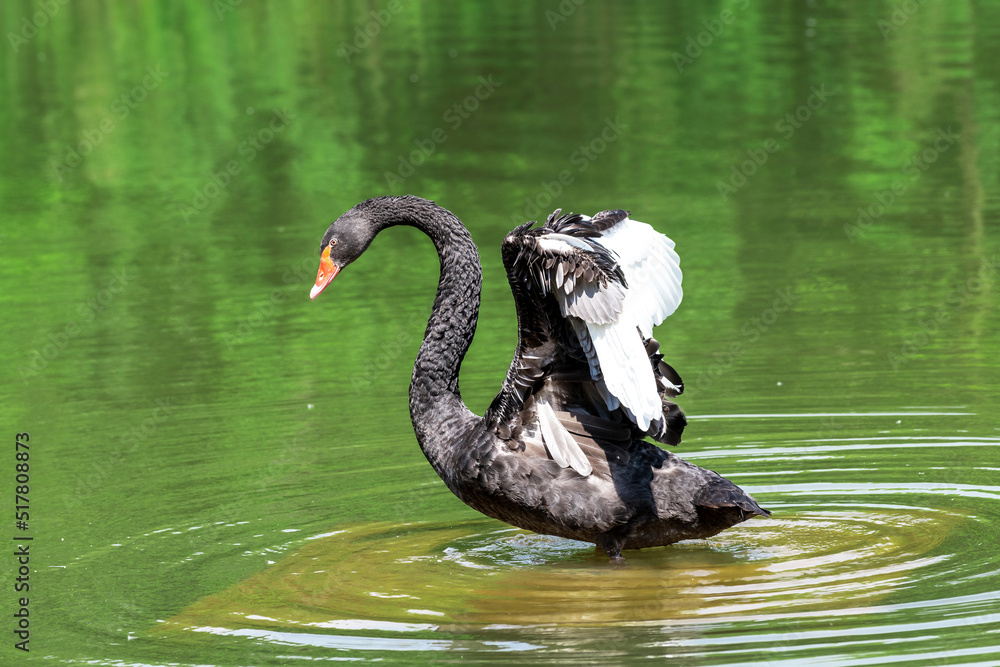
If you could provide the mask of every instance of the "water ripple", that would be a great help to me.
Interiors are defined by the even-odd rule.
[[[1000,439],[970,436],[925,438],[910,432],[879,438],[799,438],[702,450],[689,457],[731,476],[775,512],[771,518],[756,518],[710,539],[627,553],[628,565],[614,568],[589,544],[523,532],[486,519],[460,523],[371,523],[343,525],[299,541],[287,557],[235,587],[200,601],[154,630],[154,635],[195,632],[267,644],[336,649],[342,658],[461,650],[467,659],[500,651],[529,652],[537,662],[562,662],[567,648],[580,655],[604,655],[613,643],[613,660],[654,657],[697,659],[699,664],[760,665],[812,664],[844,666],[899,661],[991,664],[1000,658],[1000,589],[995,574],[1000,563],[995,546],[1000,513],[1000,490],[992,475],[1000,466]],[[624,632],[632,639],[624,648],[617,638]]]

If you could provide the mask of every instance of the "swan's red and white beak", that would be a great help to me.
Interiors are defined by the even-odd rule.
[[[316,281],[310,292],[310,299],[313,300],[321,293],[339,272],[340,267],[336,266],[330,258],[330,246],[326,246],[321,255],[321,259]]]

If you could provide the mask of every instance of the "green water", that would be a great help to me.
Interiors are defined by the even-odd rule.
[[[30,432],[29,529],[5,524],[0,664],[281,665],[346,659],[401,664],[477,663],[614,664],[660,661],[696,665],[1000,664],[1000,454],[997,268],[1000,160],[1000,3],[500,2],[34,2],[0,4],[0,309],[0,418],[8,448],[0,473],[7,511],[15,510],[15,433]],[[480,329],[462,371],[463,396],[481,414],[498,389],[516,341],[513,306],[498,252],[508,229],[558,207],[590,213],[622,206],[675,239],[685,274],[685,300],[656,334],[689,387],[681,402],[691,421],[678,454],[734,479],[774,512],[707,540],[629,554],[627,568],[612,568],[587,545],[523,533],[476,514],[449,494],[416,447],[407,412],[407,383],[437,279],[433,246],[412,229],[390,229],[313,304],[309,300],[321,233],[336,216],[363,198],[406,192],[434,199],[464,219],[481,249],[485,278]],[[30,541],[30,654],[15,650],[14,536]]]

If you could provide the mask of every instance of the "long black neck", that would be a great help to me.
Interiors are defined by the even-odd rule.
[[[441,272],[436,296],[423,340],[415,362],[409,393],[411,417],[419,443],[435,467],[440,459],[434,451],[453,441],[459,428],[474,416],[462,402],[459,387],[459,373],[461,364],[474,336],[479,311],[482,274],[478,252],[469,232],[455,215],[430,201],[410,196],[383,199],[387,215],[383,226],[410,225],[426,233],[432,240],[439,254]]]

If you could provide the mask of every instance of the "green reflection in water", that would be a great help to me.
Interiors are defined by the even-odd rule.
[[[274,585],[275,618],[443,625],[432,617],[416,620],[345,574],[335,600],[306,611],[308,595],[271,580],[313,535],[349,531],[308,545],[330,564],[360,559],[391,581],[399,559],[438,556],[409,564],[437,582],[462,572],[436,600],[448,628],[413,632],[485,661],[499,649],[529,651],[538,661],[611,662],[631,657],[680,655],[707,664],[824,660],[855,664],[892,657],[955,663],[998,660],[996,635],[982,631],[996,612],[997,470],[997,190],[1000,148],[996,3],[929,3],[893,19],[894,4],[603,2],[458,3],[258,2],[58,2],[35,30],[26,28],[47,5],[20,0],[0,6],[0,191],[2,424],[32,434],[32,531],[37,531],[37,651],[66,660],[284,664],[286,649],[272,637],[160,631],[158,621],[189,616],[223,598],[244,615],[266,607],[255,584]],[[480,330],[463,369],[463,394],[480,413],[498,388],[516,341],[513,310],[497,247],[511,226],[560,206],[586,212],[622,206],[676,239],[685,271],[685,302],[657,335],[689,386],[682,405],[691,416],[816,414],[808,418],[693,419],[680,453],[731,477],[778,511],[772,522],[752,522],[713,541],[635,555],[630,571],[610,571],[570,543],[504,540],[503,525],[486,522],[446,493],[412,441],[405,390],[436,280],[432,245],[410,229],[387,232],[315,305],[308,302],[321,233],[334,217],[364,197],[404,191],[435,199],[465,219],[482,250],[485,282]],[[434,663],[440,646],[406,645],[400,633],[333,624],[325,632],[386,639],[333,655]],[[877,576],[812,586],[792,572],[773,596],[764,585],[796,544],[815,544],[807,578],[836,577],[851,568],[850,554],[870,554]],[[674,606],[653,607],[636,573],[655,579],[715,568]],[[720,595],[733,613],[671,634],[679,615],[713,609]],[[447,560],[448,549],[487,560],[489,576]],[[546,606],[518,605],[514,590],[538,590]],[[381,15],[377,36],[341,55]],[[776,601],[790,609],[784,616],[747,608]],[[298,649],[309,657],[329,657],[333,645]],[[426,521],[398,541],[390,527]],[[543,627],[481,629],[492,623]]]

